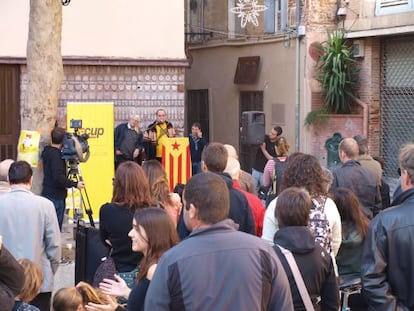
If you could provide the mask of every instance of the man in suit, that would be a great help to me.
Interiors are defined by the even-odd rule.
[[[40,292],[37,296],[31,303],[36,306],[41,310],[50,310],[51,293],[53,288],[53,279],[58,267],[61,256],[61,249],[60,232],[57,217],[53,203],[49,200],[43,197],[33,194],[30,190],[32,185],[33,175],[32,169],[28,163],[24,161],[18,161],[11,164],[9,171],[9,180],[11,188],[10,192],[0,196],[0,233],[3,237],[3,241],[4,245],[16,259],[27,258],[41,265],[44,277]]]

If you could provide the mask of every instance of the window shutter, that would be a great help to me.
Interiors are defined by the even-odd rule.
[[[267,33],[275,33],[275,19],[276,15],[275,0],[265,0],[264,3],[267,8],[268,9],[264,11],[264,32]]]

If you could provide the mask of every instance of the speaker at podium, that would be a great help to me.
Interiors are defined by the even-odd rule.
[[[242,112],[241,125],[242,127],[240,140],[242,144],[257,145],[263,143],[265,134],[265,116],[264,112],[260,111],[246,111]]]

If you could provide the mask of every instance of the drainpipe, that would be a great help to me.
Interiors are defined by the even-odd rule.
[[[357,98],[354,99],[357,104],[362,107],[363,111],[363,136],[368,137],[368,108],[369,110],[368,104]]]
[[[295,120],[296,132],[295,143],[296,151],[299,151],[300,143],[300,86],[300,42],[299,29],[301,12],[300,11],[300,0],[296,0],[296,54],[295,67],[296,78],[295,93],[296,97],[295,102]]]
[[[295,104],[295,112],[296,134],[295,141],[296,151],[299,151],[300,143],[300,39],[297,33],[296,36],[296,59],[295,63],[296,67],[295,69],[296,73],[296,82],[295,91],[296,95]]]

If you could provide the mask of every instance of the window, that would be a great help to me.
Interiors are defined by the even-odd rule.
[[[377,16],[390,14],[401,13],[405,12],[412,11],[414,10],[414,0],[376,0],[376,8],[375,13]]]
[[[204,40],[204,1],[190,0],[188,8],[188,26],[187,30],[189,37],[189,42],[198,42]]]
[[[232,13],[230,9],[236,7],[238,1],[236,0],[228,0],[228,38],[231,39],[239,37],[245,34],[246,33],[245,28],[241,28],[241,21],[237,14]]]
[[[264,11],[264,32],[269,34],[281,32],[286,30],[288,10],[287,7],[287,0],[265,0],[264,3],[268,9]]]

